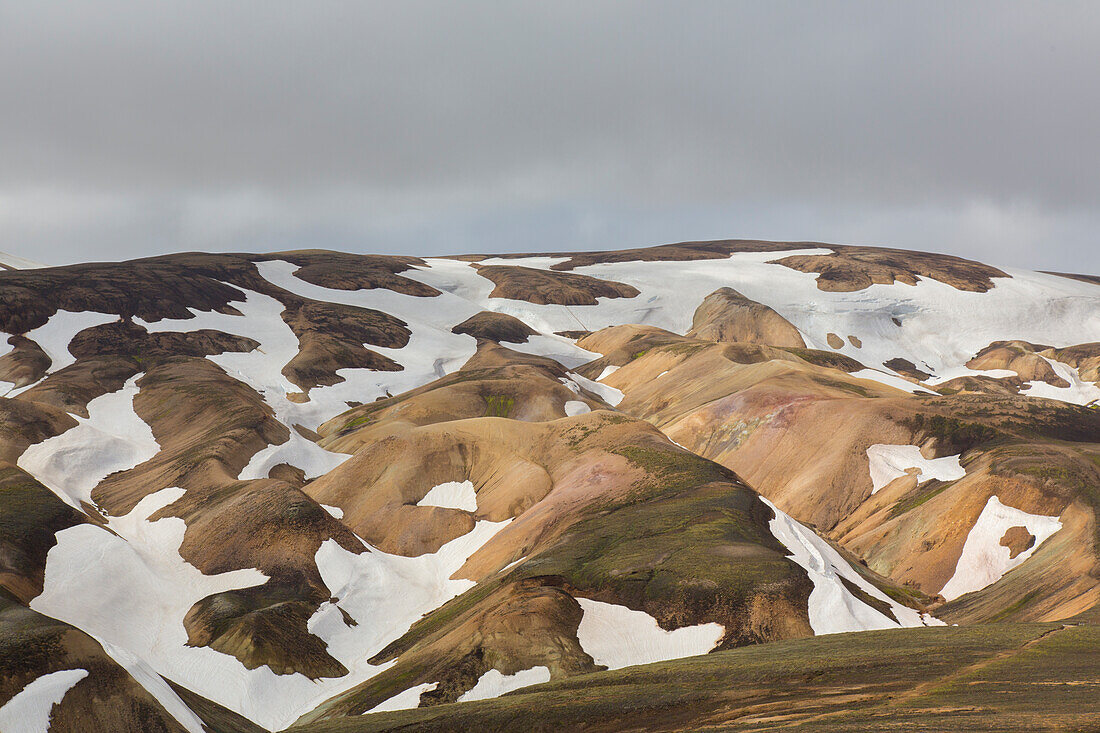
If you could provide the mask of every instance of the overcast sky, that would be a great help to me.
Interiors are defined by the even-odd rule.
[[[233,2],[0,2],[0,249],[51,264],[120,259],[178,250],[268,251],[304,247],[413,254],[617,248],[708,238],[804,239],[951,252],[1000,265],[1099,273],[1100,258],[1100,3],[672,2]]]

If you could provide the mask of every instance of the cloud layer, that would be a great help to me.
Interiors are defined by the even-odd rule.
[[[0,65],[0,98],[6,100],[0,124],[0,249],[49,262],[123,258],[181,249],[264,250],[306,246],[425,254],[634,246],[693,238],[742,237],[816,239],[948,251],[997,263],[1047,269],[1099,270],[1100,97],[1094,93],[1100,10],[1092,3],[1035,4],[628,2],[411,2],[393,3],[136,3],[0,4]]]

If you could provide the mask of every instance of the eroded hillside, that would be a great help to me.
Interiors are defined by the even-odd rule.
[[[948,256],[806,243],[722,241],[600,253],[423,259],[307,251],[254,255],[196,254],[0,273],[0,329],[9,335],[0,358],[0,587],[0,714],[53,721],[51,730],[244,730],[355,725],[348,716],[485,699],[542,682],[557,690],[606,670],[834,633],[942,625],[1085,619],[1100,600],[1097,512],[1100,505],[1100,286],[1085,279],[1000,269]]]

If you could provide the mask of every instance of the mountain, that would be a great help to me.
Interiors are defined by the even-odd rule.
[[[1091,624],[1100,616],[1100,285],[1089,277],[1007,270],[946,255],[828,244],[728,240],[605,252],[416,258],[308,250],[257,255],[188,253],[128,261],[0,271],[0,566],[0,730],[164,731],[554,729],[766,728],[774,723],[860,727],[866,720],[842,717],[863,700],[887,723],[944,730],[994,713],[1004,730],[1100,719],[1090,686],[1100,670]],[[974,695],[961,718],[944,691],[979,673],[1031,705],[1014,713],[995,695]],[[1033,671],[1031,687],[1001,668],[1011,662]]]

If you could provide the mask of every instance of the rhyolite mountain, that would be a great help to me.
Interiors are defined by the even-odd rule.
[[[602,252],[416,258],[308,250],[257,255],[185,253],[130,261],[40,268],[6,257],[0,286],[0,731],[636,730],[904,727],[908,730],[1054,728],[1100,721],[1100,638],[1089,629],[1100,616],[1100,281],[1095,277],[1002,269],[946,255],[826,244],[729,240]],[[875,714],[844,717],[862,705]]]

